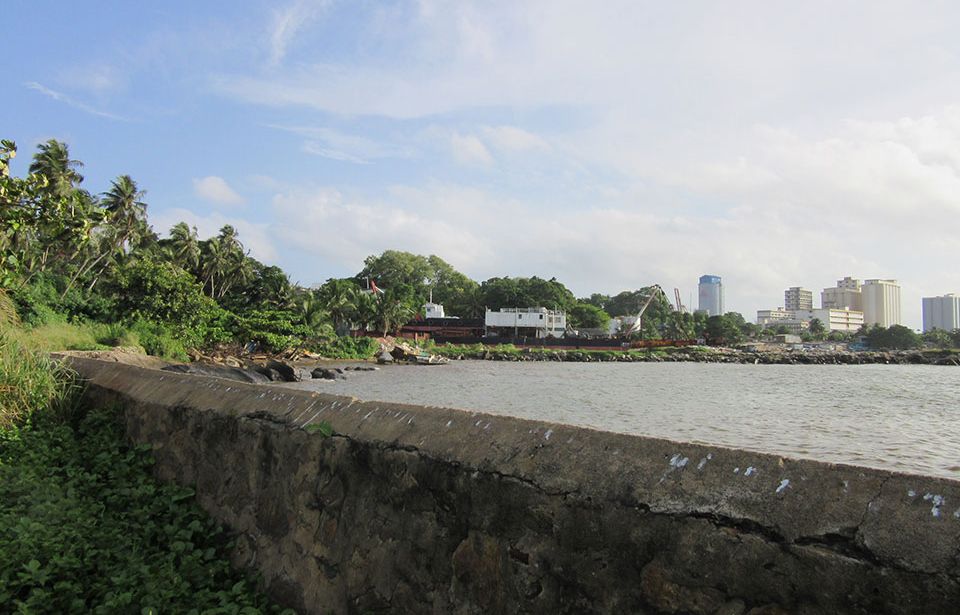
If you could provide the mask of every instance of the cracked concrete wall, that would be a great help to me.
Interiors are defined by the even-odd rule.
[[[239,534],[235,563],[260,570],[274,598],[305,613],[418,612],[441,613],[751,613],[958,613],[960,602],[960,482],[633,436],[474,412],[374,402],[76,359],[72,363],[90,381],[89,394],[96,401],[120,401],[130,439],[153,445],[160,478],[196,487],[199,504]],[[327,438],[304,428],[323,420],[331,424],[336,435]]]

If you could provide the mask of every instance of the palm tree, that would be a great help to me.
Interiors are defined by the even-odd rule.
[[[114,237],[114,244],[117,250],[126,253],[127,247],[137,234],[147,229],[146,218],[146,204],[141,200],[145,195],[145,191],[139,190],[135,181],[128,175],[122,175],[112,182],[111,189],[103,195],[103,204],[107,213],[107,223],[113,229]]]
[[[55,139],[51,139],[38,146],[38,151],[34,154],[32,163],[29,168],[30,173],[45,176],[49,182],[45,190],[58,196],[66,196],[79,184],[83,181],[83,176],[76,170],[83,166],[82,162],[70,159],[68,145]]]
[[[179,222],[170,229],[170,236],[173,262],[181,267],[189,271],[196,271],[199,265],[201,253],[197,230],[195,226],[191,228],[186,222]]]
[[[359,290],[357,286],[351,279],[329,279],[320,289],[318,295],[323,306],[333,321],[338,333],[349,328],[350,324],[356,320],[359,304],[358,300]]]
[[[223,247],[222,243],[219,237],[214,237],[206,242],[205,251],[201,268],[204,286],[209,285],[211,299],[216,297],[217,281],[218,277],[222,278],[226,273],[229,262],[229,256],[227,252]]]
[[[315,334],[325,331],[329,332],[329,316],[324,307],[321,300],[314,294],[312,293],[301,299],[298,306],[303,323]]]

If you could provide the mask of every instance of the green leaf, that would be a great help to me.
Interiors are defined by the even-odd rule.
[[[333,433],[333,428],[328,422],[324,421],[320,421],[320,422],[306,426],[304,429],[309,433],[318,433],[325,437],[330,437]]]

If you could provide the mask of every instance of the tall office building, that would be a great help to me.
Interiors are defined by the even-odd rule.
[[[951,293],[938,297],[926,297],[922,299],[922,309],[923,331],[927,332],[933,329],[940,329],[946,331],[952,331],[960,328],[960,296]]]
[[[896,324],[901,324],[901,297],[900,286],[896,280],[889,280],[874,279],[865,281],[861,288],[864,318],[866,326],[880,325],[882,327],[889,327]]]
[[[699,278],[699,284],[698,289],[699,293],[699,311],[706,312],[708,316],[721,315],[724,313],[724,294],[722,282],[720,276],[710,275],[704,275]]]
[[[784,306],[786,311],[809,310],[813,310],[813,295],[812,291],[799,287],[791,287],[785,291],[785,302]]]
[[[836,287],[823,289],[821,296],[822,309],[833,309],[862,311],[863,309],[861,285],[860,280],[852,278],[848,276],[838,281]]]

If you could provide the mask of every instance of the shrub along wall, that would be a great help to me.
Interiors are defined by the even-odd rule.
[[[73,364],[91,380],[90,397],[123,403],[128,437],[152,446],[161,478],[195,486],[199,503],[239,534],[234,562],[260,570],[274,599],[308,613],[376,611],[450,613],[532,612],[749,613],[955,613],[960,593],[960,484],[952,481],[645,438],[480,413],[370,402],[74,359]],[[332,438],[311,431],[321,419],[333,426]]]

